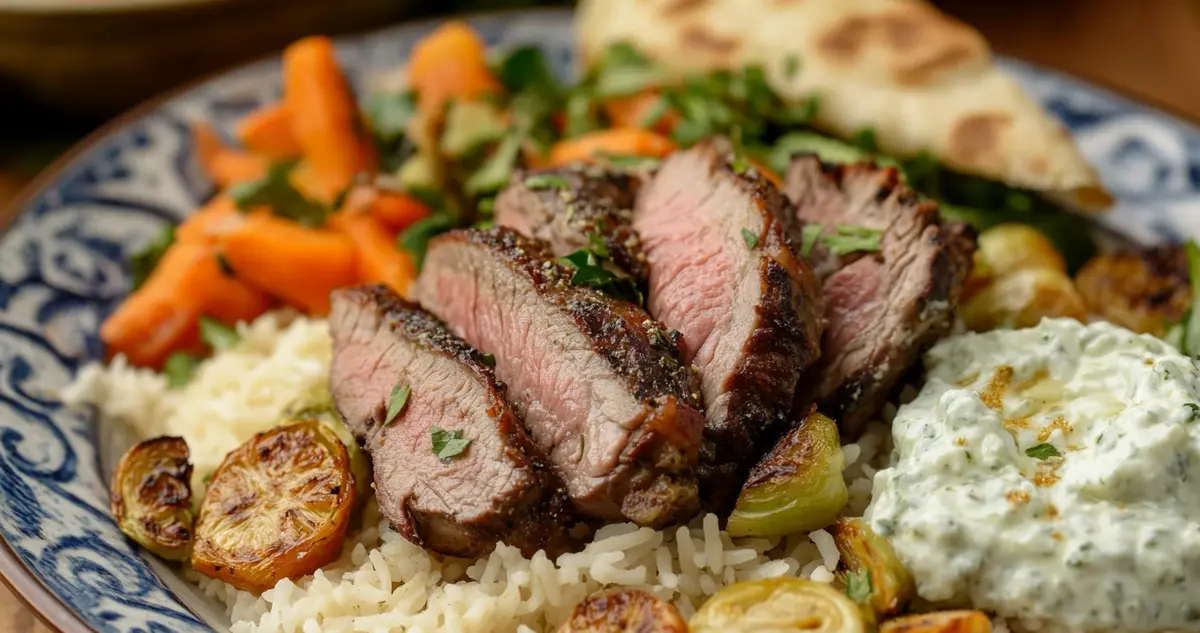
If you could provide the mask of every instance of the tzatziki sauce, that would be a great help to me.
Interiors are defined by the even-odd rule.
[[[894,419],[892,466],[875,475],[873,500],[865,516],[875,531],[887,537],[916,579],[919,597],[935,603],[972,606],[1009,618],[1028,630],[1109,632],[1200,631],[1200,371],[1196,363],[1160,340],[1104,323],[1083,324],[1069,319],[1046,319],[1035,328],[956,336],[936,345],[926,356],[927,380],[916,399],[900,408]]]

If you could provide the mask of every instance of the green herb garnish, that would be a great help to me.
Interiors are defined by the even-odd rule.
[[[384,142],[391,142],[403,137],[410,121],[417,114],[416,93],[411,91],[396,93],[376,93],[369,96],[366,100],[364,107],[373,135]]]
[[[526,45],[515,48],[503,57],[497,65],[496,72],[498,78],[512,94],[530,91],[556,93],[560,91],[560,86],[541,49],[535,45]]]
[[[867,127],[859,130],[853,135],[853,144],[867,152],[876,153],[879,151],[875,133],[872,128]]]
[[[610,252],[608,246],[601,235],[598,233],[590,233],[588,236],[588,249],[598,257],[601,258],[606,258],[610,257]]]
[[[824,230],[824,225],[819,223],[810,223],[804,225],[801,231],[801,242],[800,253],[802,257],[808,257]]]
[[[397,382],[394,386],[390,394],[385,419],[383,423],[385,425],[391,424],[402,411],[408,401],[411,391],[410,386],[401,382]]]
[[[432,448],[435,455],[442,459],[449,459],[457,456],[467,449],[473,440],[463,437],[463,430],[455,430],[447,431],[437,427],[431,427]]]
[[[175,352],[168,357],[163,366],[163,373],[167,380],[169,387],[174,388],[185,386],[191,379],[201,361],[199,357],[182,352]]]
[[[217,320],[204,316],[199,316],[199,330],[202,341],[214,349],[219,350],[227,349],[239,343],[241,338],[236,329]]]
[[[151,274],[156,267],[166,251],[175,240],[175,230],[173,226],[167,224],[143,248],[130,256],[130,270],[134,289],[139,288]]]
[[[861,572],[848,572],[846,575],[846,594],[854,601],[860,603],[865,603],[871,598],[872,592],[872,585],[869,569],[864,568]]]
[[[524,179],[523,184],[530,189],[563,189],[567,188],[571,185],[566,178],[560,175],[554,174],[536,174],[528,176]]]
[[[784,60],[784,75],[786,79],[792,79],[800,69],[800,59],[794,52],[786,56]]]
[[[297,162],[291,161],[272,165],[265,176],[258,180],[239,183],[229,188],[229,195],[239,210],[247,211],[259,206],[268,206],[274,214],[311,228],[323,227],[330,209],[320,203],[309,199],[292,184],[289,175]]]
[[[664,80],[664,74],[656,65],[627,43],[617,43],[607,48],[594,68],[589,79],[599,97],[606,98],[629,96],[658,85]]]
[[[1053,444],[1047,443],[1041,443],[1029,448],[1025,450],[1026,455],[1042,461],[1054,457],[1062,457],[1061,453]]]
[[[650,107],[642,116],[638,122],[639,126],[648,129],[654,128],[670,110],[668,103],[663,98],[659,97],[652,103]]]
[[[403,231],[397,238],[399,247],[411,254],[418,269],[422,266],[429,241],[434,237],[451,229],[457,225],[457,219],[452,214],[441,211],[415,222]]]
[[[602,258],[589,248],[584,248],[564,257],[557,258],[558,263],[573,270],[570,285],[592,287],[613,297],[640,304],[642,300],[641,294],[632,278],[625,276],[620,276],[604,267],[601,260]]]
[[[842,225],[837,227],[835,234],[822,236],[821,240],[832,252],[839,256],[857,252],[871,252],[880,250],[880,244],[883,231],[864,227]]]
[[[745,228],[741,228],[741,234],[748,249],[752,250],[756,248],[759,242],[759,238],[755,233]]]
[[[490,353],[482,354],[482,362],[489,367],[495,367],[496,361],[495,356]]]
[[[1185,405],[1190,411],[1190,416],[1188,420],[1189,423],[1193,422],[1200,418],[1200,405],[1193,403],[1186,403]]]
[[[585,89],[577,89],[568,96],[564,105],[564,136],[569,138],[578,136],[601,127],[596,115],[595,105],[590,92]]]
[[[216,259],[218,266],[224,276],[231,277],[231,278],[236,276],[236,272],[223,253],[218,252],[216,255]]]
[[[483,166],[469,177],[464,185],[466,192],[471,195],[488,194],[497,192],[507,184],[515,169],[522,143],[522,135],[518,133],[510,133],[503,138],[494,152],[486,161]]]

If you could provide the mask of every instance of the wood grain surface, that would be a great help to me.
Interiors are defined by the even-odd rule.
[[[1200,122],[1200,74],[1195,63],[1200,59],[1200,0],[1008,0],[1000,3],[982,0],[940,0],[939,6],[979,28],[1001,53],[1075,74],[1163,107]],[[4,587],[0,584],[0,633],[39,633],[49,630]],[[33,174],[28,164],[18,169],[10,166],[18,162],[3,153],[8,149],[0,145],[0,208]]]

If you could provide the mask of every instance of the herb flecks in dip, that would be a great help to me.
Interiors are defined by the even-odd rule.
[[[895,466],[877,474],[868,520],[875,530],[887,536],[916,579],[920,597],[937,602],[960,602],[1056,630],[1109,631],[1197,630],[1200,622],[1200,485],[1200,368],[1160,340],[1103,323],[1087,325],[1059,318],[1030,329],[960,336],[937,345],[927,356],[928,381],[916,399],[900,409],[894,421]]]

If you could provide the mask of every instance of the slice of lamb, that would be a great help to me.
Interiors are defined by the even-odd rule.
[[[821,362],[802,383],[806,388],[796,395],[798,411],[816,401],[820,410],[836,420],[846,437],[855,437],[867,421],[877,414],[899,379],[916,360],[922,349],[946,334],[951,326],[963,283],[970,269],[975,246],[975,230],[964,224],[941,220],[935,202],[925,201],[902,184],[897,170],[864,163],[841,165],[823,164],[815,155],[795,157],[787,172],[785,190],[795,207],[799,223],[818,223],[829,234],[844,225],[880,231],[879,251],[838,256],[827,249],[816,248],[811,255],[820,260],[814,267],[822,271],[827,323]]]
[[[702,398],[707,409],[702,478],[703,497],[712,509],[721,509],[731,503],[744,473],[772,436],[790,425],[793,398],[799,376],[818,359],[822,326],[820,286],[807,265],[793,254],[779,218],[784,202],[779,192],[752,168],[734,168],[722,143],[706,143],[670,156],[639,197],[632,225],[640,237],[650,267],[648,308],[664,324],[681,332],[685,362],[693,362],[700,372]]]
[[[338,410],[372,457],[376,494],[381,512],[406,539],[440,553],[465,557],[484,556],[501,540],[529,554],[544,548],[553,553],[562,550],[568,515],[561,484],[539,460],[539,452],[504,399],[502,391],[483,355],[450,333],[440,321],[381,285],[370,285],[334,291],[330,326],[334,340],[330,384]],[[439,459],[433,448],[433,430],[457,433],[470,442],[458,455]],[[409,389],[407,402],[393,420],[385,420],[395,386],[404,384]]]
[[[421,302],[472,344],[495,355],[497,376],[508,384],[508,397],[521,413],[530,432],[565,481],[570,496],[581,513],[601,520],[630,520],[640,525],[657,526],[690,518],[698,507],[695,469],[702,424],[694,389],[694,375],[681,363],[672,333],[635,305],[611,298],[595,289],[570,285],[573,271],[555,261],[545,245],[503,226],[486,231],[456,230],[432,240],[415,291]]]
[[[608,253],[609,261],[625,273],[644,283],[647,271],[639,240],[630,226],[633,204],[642,179],[629,173],[593,165],[580,164],[567,167],[517,173],[508,186],[496,199],[495,216],[497,224],[510,227],[525,235],[546,241],[554,255],[565,256],[589,246],[593,236],[598,236]]]

